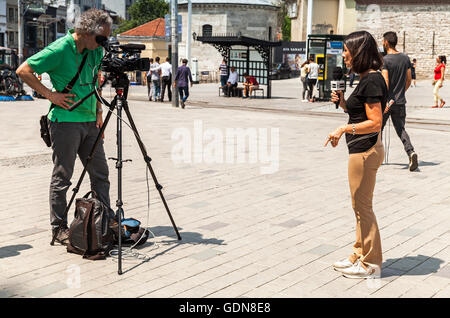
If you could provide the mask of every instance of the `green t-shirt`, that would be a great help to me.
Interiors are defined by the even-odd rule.
[[[78,101],[90,93],[94,87],[92,84],[94,73],[99,71],[99,64],[103,56],[103,48],[100,47],[94,50],[85,49],[81,54],[77,51],[74,39],[72,35],[73,30],[69,30],[67,35],[57,40],[39,52],[27,59],[27,62],[34,71],[39,74],[48,73],[50,77],[54,90],[61,92],[65,87],[74,77],[82,61],[85,54],[89,54],[78,79],[74,85],[70,93],[75,94],[74,101]],[[66,122],[85,122],[96,121],[96,97],[93,95],[72,112],[57,106],[53,108],[48,117],[51,121]],[[97,86],[98,82],[93,85]]]

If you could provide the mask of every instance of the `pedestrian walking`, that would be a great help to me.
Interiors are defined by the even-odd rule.
[[[170,63],[170,58],[166,57],[165,63],[161,64],[161,86],[162,84],[161,92],[161,96],[160,101],[163,102],[164,100],[165,93],[166,87],[167,89],[169,102],[172,98],[171,85],[172,65]]]
[[[161,68],[159,63],[161,58],[157,57],[155,59],[155,63],[154,63],[150,65],[151,77],[152,84],[153,98],[155,102],[159,101],[160,97],[161,81]]]
[[[383,36],[383,44],[384,48],[387,53],[384,57],[384,61],[382,73],[387,85],[389,92],[388,100],[390,105],[387,106],[383,116],[383,121],[382,132],[390,116],[398,136],[401,140],[404,146],[405,151],[409,159],[409,171],[415,171],[418,167],[418,157],[411,142],[408,134],[405,129],[406,117],[406,100],[405,93],[410,86],[412,81],[410,60],[408,56],[396,50],[398,38],[395,32],[386,32]]]
[[[228,67],[227,63],[225,59],[223,59],[222,62],[219,67],[220,77],[220,81],[222,90],[225,95],[226,93],[228,76]]]
[[[314,94],[314,88],[317,83],[319,72],[319,66],[318,64],[314,62],[314,58],[312,55],[309,60],[310,61],[308,66],[309,70],[307,84],[308,82],[308,91],[309,95],[308,98],[310,102],[314,102],[315,99],[313,98]]]
[[[180,97],[181,106],[184,110],[185,106],[185,102],[189,96],[189,81],[191,87],[193,86],[193,82],[191,73],[190,69],[187,65],[188,61],[187,59],[182,59],[182,64],[177,70],[174,83],[173,86],[177,88],[178,88],[178,92]]]
[[[151,71],[149,67],[149,71],[148,69],[146,79],[147,80],[148,98],[149,101],[152,101],[152,86]],[[150,68],[153,63],[154,63],[154,59],[152,58],[150,58],[149,60]]]
[[[300,70],[301,76],[300,76],[303,88],[302,91],[302,102],[308,102],[308,98],[307,100],[306,97],[308,93],[308,84],[307,84],[309,69],[309,60],[307,60],[301,65],[301,69]]]
[[[411,66],[411,71],[412,85],[413,87],[417,87],[416,82],[416,72],[417,60],[415,57],[412,61]]]
[[[382,249],[379,229],[372,205],[373,196],[376,180],[377,171],[382,163],[384,155],[384,150],[380,134],[382,123],[383,111],[387,102],[388,90],[383,77],[379,71],[383,64],[383,60],[374,38],[367,31],[360,31],[349,34],[344,40],[344,49],[343,56],[345,64],[356,73],[360,74],[360,81],[346,101],[342,91],[332,92],[332,101],[337,102],[349,116],[348,124],[340,126],[328,136],[325,146],[330,142],[333,147],[337,146],[340,138],[345,133],[349,153],[348,174],[353,209],[356,217],[356,241],[353,246],[353,252],[347,259],[333,263],[334,270],[341,271],[346,278],[380,278],[382,262]]]
[[[443,56],[438,56],[436,60],[437,64],[434,70],[434,82],[433,80],[434,90],[433,92],[435,104],[432,108],[436,108],[438,107],[442,108],[445,104],[445,102],[439,95],[439,89],[443,87],[443,83],[445,79],[446,57],[446,56],[441,55]],[[441,102],[440,106],[438,106],[439,99]]]

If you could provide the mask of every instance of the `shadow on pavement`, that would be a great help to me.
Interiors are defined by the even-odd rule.
[[[419,161],[418,168],[416,171],[420,171],[420,167],[431,166],[435,166],[440,165],[440,162],[431,162]],[[399,166],[404,168],[402,169],[407,169],[409,168],[409,164],[399,163],[384,163],[381,165],[386,166]]]
[[[215,238],[203,238],[203,234],[195,232],[181,232],[183,228],[177,227],[178,230],[182,239],[183,240],[178,240],[177,236],[173,228],[169,226],[157,226],[148,228],[157,238],[161,236],[167,236],[174,240],[163,240],[158,243],[163,246],[158,249],[164,249],[156,254],[150,257],[145,259],[131,268],[127,269],[123,273],[129,272],[138,267],[158,257],[163,255],[180,246],[187,244],[191,244],[198,245],[196,244],[213,245],[223,245],[224,240],[219,240]],[[148,241],[141,246],[136,248],[137,251],[155,244]],[[151,238],[148,239],[151,241]],[[165,247],[169,247],[165,249]]]
[[[17,256],[20,255],[20,251],[25,250],[32,248],[33,248],[33,246],[26,244],[18,244],[20,245],[15,245],[0,247],[0,259],[4,258]]]
[[[384,262],[382,268],[381,278],[393,277],[398,276],[417,276],[428,275],[433,273],[437,273],[440,269],[440,265],[446,261],[438,258],[430,257],[422,255],[418,255],[416,256],[409,256],[401,258],[389,259]]]

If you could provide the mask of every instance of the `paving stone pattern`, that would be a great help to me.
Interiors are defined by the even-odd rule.
[[[450,161],[449,132],[409,127],[408,132],[419,156],[419,170],[412,173],[407,169],[408,160],[392,126],[389,162],[380,168],[374,196],[374,208],[381,231],[384,261],[381,280],[364,281],[347,279],[331,268],[332,263],[349,255],[355,235],[355,220],[351,205],[347,176],[347,149],[342,141],[337,148],[323,147],[327,134],[345,121],[345,117],[325,117],[294,115],[281,109],[313,109],[314,105],[299,103],[295,96],[301,93],[298,79],[274,82],[274,92],[284,92],[281,97],[270,100],[229,100],[235,106],[260,105],[273,111],[220,108],[229,99],[213,97],[211,84],[193,87],[186,109],[175,109],[170,105],[145,101],[146,88],[131,87],[130,108],[141,136],[151,157],[153,167],[183,240],[179,242],[150,176],[150,207],[148,211],[145,163],[129,128],[124,128],[124,159],[133,159],[123,165],[123,195],[125,216],[140,219],[156,237],[137,250],[141,257],[127,257],[123,263],[124,275],[117,275],[117,261],[112,257],[102,261],[87,261],[58,245],[50,247],[51,232],[49,224],[48,190],[52,168],[51,150],[40,140],[38,118],[47,110],[47,101],[0,103],[0,114],[3,124],[0,142],[0,221],[3,229],[0,235],[0,297],[450,297]],[[203,121],[204,129],[217,128],[225,133],[226,128],[279,128],[279,170],[271,174],[261,174],[262,163],[177,163],[170,156],[176,142],[171,136],[178,128],[187,128],[194,140],[194,121]],[[440,109],[438,114],[419,106],[410,112],[432,120],[450,120],[450,110]],[[114,119],[105,133],[106,157],[116,156]],[[117,173],[114,161],[109,161],[112,203],[117,199]],[[316,110],[333,112],[334,105],[319,103]],[[77,161],[72,184],[76,183],[83,166]],[[78,195],[82,195],[90,189],[87,176]],[[199,103],[205,96],[210,98],[208,108]],[[429,87],[424,84],[422,95],[428,94]],[[71,207],[69,222],[74,218]],[[103,94],[109,98],[108,89]]]

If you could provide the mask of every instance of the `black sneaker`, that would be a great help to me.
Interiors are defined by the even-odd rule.
[[[184,110],[185,106],[185,102],[183,101],[181,101],[181,106]]]
[[[410,157],[409,170],[411,171],[415,171],[418,167],[418,157],[416,153],[414,152],[410,154],[409,159]]]
[[[63,226],[58,230],[58,228],[52,230],[52,235],[54,235],[57,230],[58,232],[58,234],[56,235],[55,242],[57,242],[65,246],[67,246],[69,242],[69,230],[67,226]]]

